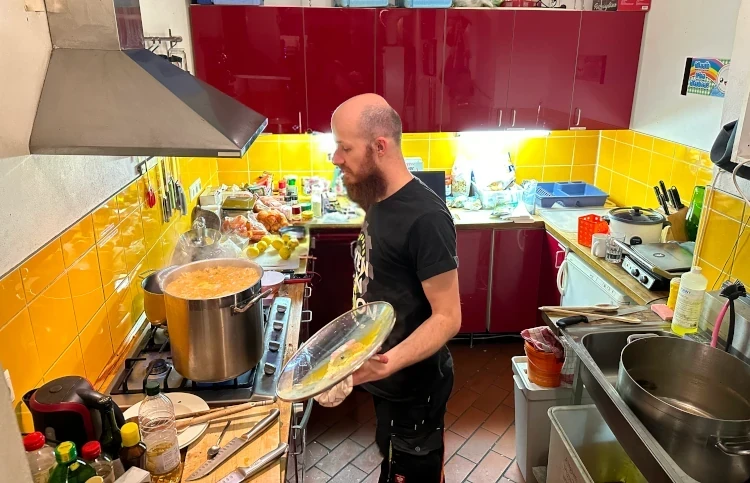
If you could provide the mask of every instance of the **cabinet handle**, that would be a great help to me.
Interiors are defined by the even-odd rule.
[[[541,114],[541,102],[538,107],[537,114],[536,123],[537,127],[539,125],[539,121]]]
[[[303,310],[301,314],[302,315],[301,322],[302,324],[308,323],[312,321],[312,311],[310,310]]]
[[[303,131],[302,125],[302,121],[301,112],[298,112],[298,118],[299,132],[302,133]]]
[[[567,265],[567,260],[564,260],[559,269],[557,275],[557,285],[558,291],[562,297],[565,295],[565,289]]]
[[[515,127],[516,121],[516,109],[512,109],[512,116],[511,123],[511,127]]]
[[[312,289],[312,287],[308,285],[305,285],[304,292],[304,298],[307,299],[311,297]]]
[[[498,127],[502,127],[503,112],[502,108],[500,111],[499,109],[499,114]]]
[[[556,252],[555,257],[555,268],[559,268],[563,265],[562,264],[565,259],[566,251],[564,250],[560,250]],[[562,258],[560,258],[560,255],[562,255]]]
[[[581,119],[582,113],[582,109],[578,108],[575,110],[577,110],[576,127],[580,126]]]

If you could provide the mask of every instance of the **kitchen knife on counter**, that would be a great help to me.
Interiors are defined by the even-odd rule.
[[[674,186],[673,185],[670,189],[671,193],[675,203],[675,207],[677,210],[681,209],[685,207],[686,206],[682,204],[678,189]]]
[[[659,186],[661,190],[661,194],[663,199],[668,202],[670,198],[665,184],[663,180],[659,180]]]
[[[279,458],[285,454],[288,448],[288,444],[281,442],[278,447],[260,458],[250,465],[245,467],[239,467],[222,479],[217,483],[240,483],[246,481],[250,478],[269,466]]]
[[[670,214],[668,207],[667,199],[666,198],[662,196],[661,192],[658,186],[654,186],[654,191],[659,204],[663,209],[666,216]]]
[[[260,435],[279,418],[279,409],[274,408],[269,414],[255,425],[247,432],[240,436],[233,439],[219,450],[217,455],[212,459],[205,462],[184,481],[193,481],[204,477],[211,473],[223,463]]]

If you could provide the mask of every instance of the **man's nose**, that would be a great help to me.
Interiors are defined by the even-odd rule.
[[[345,163],[344,162],[343,158],[338,154],[338,152],[333,153],[332,162],[335,166],[340,166]]]

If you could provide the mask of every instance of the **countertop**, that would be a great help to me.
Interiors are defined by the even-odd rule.
[[[668,291],[650,291],[622,269],[620,265],[607,262],[603,259],[592,256],[590,248],[579,244],[577,240],[577,232],[560,230],[552,223],[545,220],[544,213],[540,213],[540,218],[545,224],[546,230],[581,258],[617,288],[635,301],[639,305],[648,305],[662,299],[664,304],[669,294]]]

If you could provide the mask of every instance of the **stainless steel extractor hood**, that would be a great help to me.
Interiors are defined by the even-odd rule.
[[[30,139],[30,151],[34,154],[103,155],[146,155],[224,157],[241,157],[267,124],[267,118],[198,79],[145,48],[138,0],[45,0],[49,27],[53,47]]]

